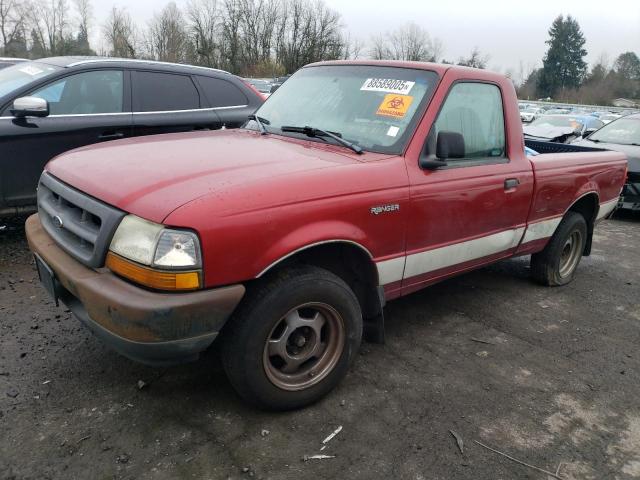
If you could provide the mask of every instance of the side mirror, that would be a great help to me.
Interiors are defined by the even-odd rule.
[[[36,97],[22,97],[15,100],[13,104],[13,108],[11,110],[11,114],[15,117],[19,118],[32,117],[48,117],[50,112],[48,101],[44,99]]]
[[[463,135],[461,133],[448,131],[442,131],[438,133],[436,145],[436,157],[441,160],[445,161],[450,158],[464,158],[465,154],[465,144]]]

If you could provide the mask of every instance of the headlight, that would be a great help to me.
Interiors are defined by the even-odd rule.
[[[163,226],[129,214],[121,222],[112,240],[106,266],[119,275],[151,288],[166,290],[192,290],[201,287],[201,258],[199,242],[197,235],[189,231],[169,229]]]

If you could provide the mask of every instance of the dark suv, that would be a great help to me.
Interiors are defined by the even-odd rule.
[[[114,139],[164,133],[240,127],[264,100],[261,95],[237,77],[223,71],[207,68],[149,61],[103,58],[57,57],[22,63],[0,70],[0,217],[35,210],[37,182],[44,166],[52,157],[73,148]]]

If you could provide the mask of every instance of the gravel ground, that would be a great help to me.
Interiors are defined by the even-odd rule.
[[[553,478],[481,447],[477,441],[531,465],[556,473],[562,479],[640,479],[640,217],[625,216],[599,226],[592,256],[582,261],[576,281],[565,288],[547,289],[533,284],[528,277],[528,258],[511,260],[448,281],[387,305],[387,345],[365,344],[350,374],[337,390],[315,406],[296,412],[277,414],[258,412],[242,404],[225,378],[215,349],[196,363],[165,370],[146,368],[110,352],[63,308],[55,308],[39,286],[21,227],[23,219],[10,222],[0,233],[0,479],[174,479],[178,478],[363,479],[548,479]],[[342,429],[321,452],[322,440],[342,425]],[[307,459],[317,453],[335,458]],[[464,442],[459,450],[452,431]]]

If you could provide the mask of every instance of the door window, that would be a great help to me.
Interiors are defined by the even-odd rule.
[[[154,72],[135,72],[135,90],[134,104],[138,106],[134,109],[138,112],[157,112],[200,109],[200,101],[199,94],[192,80],[189,76]]]
[[[245,94],[231,82],[225,80],[212,77],[198,76],[198,80],[208,100],[211,107],[219,107],[244,106],[248,104],[248,100]]]
[[[429,152],[435,153],[435,149],[438,133],[442,131],[455,132],[461,134],[464,140],[465,153],[462,159],[449,159],[449,163],[484,160],[492,161],[505,159],[505,133],[503,105],[500,89],[495,85],[480,83],[457,83],[451,89],[445,101],[429,136]]]
[[[93,114],[112,113],[118,113],[123,112],[123,72],[116,70],[107,70],[103,71],[94,71],[81,73],[69,76],[48,85],[32,93],[31,95],[49,101],[51,115]]]

